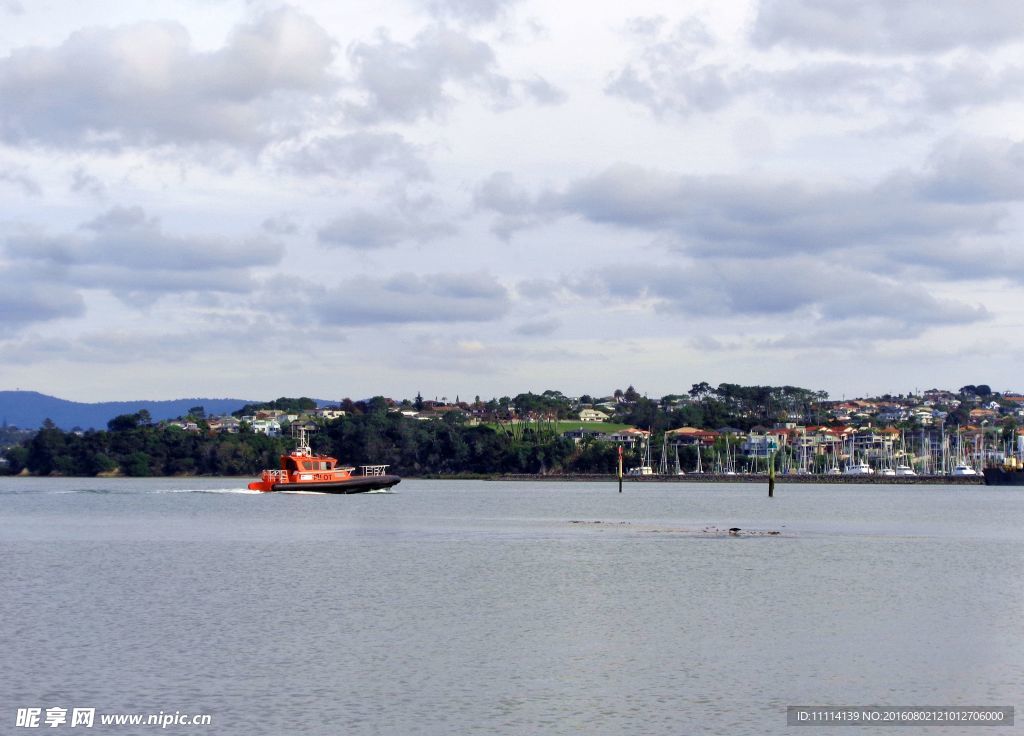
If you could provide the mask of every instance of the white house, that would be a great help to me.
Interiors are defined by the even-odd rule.
[[[280,423],[275,419],[254,419],[251,423],[252,428],[255,433],[262,433],[271,436],[279,436],[281,429]]]

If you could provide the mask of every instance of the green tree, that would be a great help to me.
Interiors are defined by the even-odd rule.
[[[119,415],[107,422],[108,429],[112,432],[122,432],[135,429],[139,427],[149,424],[150,420],[149,411],[143,410],[135,413]]]
[[[122,462],[122,468],[128,476],[137,477],[147,477],[153,474],[150,464],[150,457],[145,452],[137,451],[126,456]]]
[[[70,458],[68,452],[68,445],[65,434],[48,419],[44,423],[42,429],[29,441],[26,465],[30,472],[39,475],[45,475],[63,473],[69,470]]]
[[[95,475],[112,472],[120,466],[115,460],[104,453],[98,452],[90,458],[88,470],[88,475]]]
[[[7,461],[8,472],[16,475],[28,469],[29,449],[24,446],[15,446],[6,449],[3,454]]]

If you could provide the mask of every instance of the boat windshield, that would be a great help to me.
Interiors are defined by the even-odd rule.
[[[303,469],[308,471],[313,470],[327,470],[331,469],[329,461],[317,460],[307,460],[302,462]]]

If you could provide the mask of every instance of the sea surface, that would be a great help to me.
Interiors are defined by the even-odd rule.
[[[0,479],[0,733],[379,734],[810,734],[831,728],[786,726],[787,705],[983,705],[1024,707],[1024,489],[953,486],[778,485],[773,500],[759,484],[627,484],[620,495],[614,483],[404,481],[390,493],[339,496],[247,493],[244,479]],[[18,708],[95,708],[94,727],[16,728]],[[209,714],[211,726],[100,726],[99,714]],[[976,728],[872,726],[870,733],[977,733]],[[1010,733],[1024,728],[1020,724],[980,733]]]

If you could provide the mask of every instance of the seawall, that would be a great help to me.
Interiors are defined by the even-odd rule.
[[[777,475],[775,480],[777,485],[794,484],[850,484],[895,485],[941,484],[946,485],[983,485],[983,476],[888,476],[800,475]],[[768,476],[764,474],[739,474],[733,475],[711,474],[688,474],[681,476],[623,476],[623,483],[768,483]],[[617,483],[617,476],[613,474],[508,474],[492,477],[493,480],[528,481],[604,482]]]

